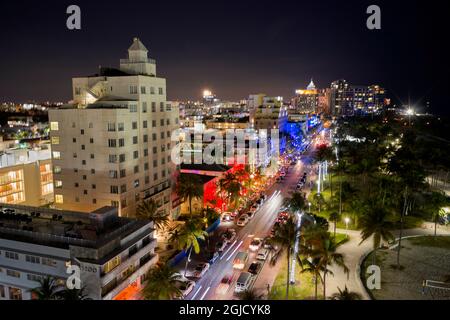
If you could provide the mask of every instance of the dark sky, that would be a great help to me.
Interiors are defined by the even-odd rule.
[[[434,12],[444,10],[438,5],[446,1],[356,1],[327,1],[319,0],[301,1],[244,1],[193,1],[17,1],[1,4],[0,30],[2,45],[0,52],[1,75],[0,80],[0,100],[12,100],[22,102],[32,100],[69,100],[71,96],[71,77],[94,74],[99,66],[118,66],[118,59],[124,58],[134,36],[138,36],[149,49],[151,57],[157,59],[157,73],[167,79],[169,99],[199,98],[203,88],[210,88],[222,99],[240,99],[257,92],[290,97],[296,88],[305,87],[312,76],[319,87],[328,87],[331,81],[344,77],[352,84],[379,84],[387,88],[391,96],[406,102],[409,93],[413,102],[425,103],[430,100],[432,107],[442,108],[443,98],[437,96],[433,77],[436,47],[435,43],[436,29]],[[82,14],[82,31],[71,31],[66,28],[66,7],[71,4],[79,4]],[[371,4],[378,4],[382,11],[382,30],[371,31],[366,28],[366,7]]]

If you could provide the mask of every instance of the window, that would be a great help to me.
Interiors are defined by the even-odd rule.
[[[112,194],[116,194],[120,193],[118,191],[118,189],[119,191],[118,186],[110,186],[110,193]]]
[[[156,126],[156,120],[152,120],[152,127],[155,128]]]
[[[118,123],[118,131],[124,131],[124,123]]]
[[[170,119],[166,119],[166,125],[170,125]]]
[[[148,149],[146,149],[148,148],[144,149],[144,156],[148,156]]]
[[[148,136],[149,135],[145,134],[143,136],[143,141],[144,143],[148,142]]]
[[[132,122],[132,129],[137,129],[137,122]]]
[[[91,174],[95,174],[95,169],[91,169]]]
[[[162,177],[165,177],[166,175],[166,173],[164,169],[161,173],[162,173]]]
[[[92,199],[92,203],[95,204],[97,203],[97,201],[94,197],[94,199]]]
[[[30,263],[39,264],[40,264],[40,258],[35,256],[26,255],[26,261]]]
[[[83,194],[86,195],[88,194],[88,192],[85,188],[85,190],[83,190]]]
[[[113,179],[117,179],[118,175],[118,172],[115,170],[110,170],[109,173],[109,177]]]
[[[155,173],[154,174],[153,180],[158,180],[158,175],[159,174]]]
[[[137,165],[135,166],[134,167],[134,173],[138,173],[139,171],[139,166]]]
[[[153,161],[153,166],[154,168],[158,166],[158,163],[156,159],[154,160]]]
[[[120,172],[120,178],[122,178],[126,177],[126,169],[121,169]]]
[[[116,124],[114,123],[108,123],[108,130],[109,132],[113,132],[116,131]]]
[[[108,139],[108,147],[110,147],[115,148],[116,146],[116,141],[117,143],[116,139]]]
[[[2,285],[0,285],[0,298],[6,298],[5,287]]]
[[[145,113],[147,112],[147,102],[142,102],[142,112]]]
[[[112,200],[111,202],[111,206],[114,207],[119,207],[119,202],[118,201]]]
[[[129,107],[130,112],[132,113],[136,113],[137,111],[137,105],[133,104],[132,103]]]
[[[76,138],[74,138],[72,139],[73,143],[76,143],[77,142]]]
[[[178,124],[179,121],[177,116],[175,119],[175,124]]]
[[[61,169],[62,170],[60,166],[54,166],[53,170],[54,168],[54,171],[55,174],[61,173]]]
[[[136,159],[138,158],[138,151],[134,151],[133,154],[133,158]]]
[[[62,188],[62,181],[60,180],[55,180],[54,185],[55,183],[55,188]]]
[[[137,136],[133,136],[132,138],[133,144],[137,144],[138,142],[138,137]]]
[[[151,102],[152,112],[156,112],[156,102]]]
[[[122,199],[124,200],[121,200],[120,204],[121,208],[126,208],[127,207],[127,203],[126,199]]]
[[[160,112],[164,112],[164,102],[160,102]]]
[[[78,188],[79,187],[79,183],[77,182],[75,182],[74,185],[75,188]]]
[[[141,86],[141,94],[146,94],[146,87],[145,86]]]
[[[90,158],[93,159],[95,158],[95,155],[94,154],[90,154]]]
[[[84,174],[82,177],[83,180],[86,180],[87,178],[86,174],[85,176]]]
[[[124,147],[125,146],[125,142],[124,138],[120,138],[119,141],[119,147]]]
[[[165,163],[165,158],[162,158],[161,160],[161,164],[164,165]]]
[[[157,148],[155,145],[152,150],[153,152],[153,154],[157,154]]]
[[[81,149],[84,150],[85,150],[85,145],[83,145],[85,144],[81,145]]]
[[[81,93],[81,88],[79,87],[75,87],[75,95],[80,95]]]
[[[145,178],[145,184],[149,184],[150,180],[150,178],[151,177],[147,176]]]
[[[165,137],[165,133],[163,132],[160,133],[161,139],[164,139]]]
[[[159,95],[163,95],[163,88],[161,87],[159,87],[158,90]]]
[[[139,179],[135,179],[137,180],[134,180],[133,184],[135,188],[139,187]]]
[[[160,119],[160,126],[164,126],[164,119]]]
[[[119,157],[119,161],[120,163],[125,162],[126,156],[125,158],[125,154],[120,154]]]
[[[50,122],[50,129],[53,131],[58,131],[59,129],[59,123],[57,122]]]
[[[10,287],[9,290],[9,296],[11,300],[22,300],[22,290],[18,288]],[[20,274],[19,275],[20,277]]]
[[[20,272],[13,270],[7,269],[7,272],[6,272],[8,276],[18,278],[20,278],[20,274],[21,276]]]
[[[88,125],[89,128],[93,128],[93,124],[91,121]]]
[[[18,260],[19,258],[18,254],[15,252],[5,251],[4,253],[6,258],[13,260]]]
[[[94,143],[94,139],[92,138],[90,138],[90,143],[93,144]]]
[[[81,129],[80,132],[81,135],[84,135],[85,132],[84,129]]]
[[[143,128],[147,128],[148,126],[148,122],[147,121],[143,121]]]
[[[96,184],[92,184],[91,188],[92,186],[92,189],[96,189]]]
[[[58,151],[53,151],[52,154],[54,159],[61,159],[61,153]]]
[[[149,163],[147,162],[145,163],[144,164],[144,170],[147,171],[149,170]]]
[[[150,87],[150,92],[151,94],[155,94],[155,88],[154,87]]]
[[[157,140],[157,134],[156,133],[152,133],[152,140],[155,141]]]
[[[57,136],[53,136],[55,137],[51,137],[51,144],[56,145],[58,145],[60,142],[60,138]]]
[[[57,266],[57,262],[54,260],[50,258],[42,258],[41,260],[42,264],[48,266],[52,267],[56,267]]]
[[[138,91],[137,86],[133,85],[134,86],[130,86],[129,89],[130,94],[135,94],[139,93],[137,91],[137,89]]]
[[[167,104],[166,107],[166,111],[171,111],[171,104]]]
[[[109,163],[116,163],[117,161],[117,155],[109,155]]]

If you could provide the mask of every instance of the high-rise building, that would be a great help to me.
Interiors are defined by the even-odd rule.
[[[138,38],[134,38],[133,43],[128,50],[128,59],[120,59],[120,69],[101,68],[99,73],[92,76],[73,78],[73,102],[58,109],[49,111],[50,131],[52,142],[52,157],[54,168],[55,204],[60,209],[90,212],[105,205],[117,207],[121,216],[133,216],[137,206],[142,200],[153,199],[158,205],[159,210],[176,215],[179,209],[171,207],[171,195],[174,187],[173,178],[176,168],[171,159],[171,150],[175,142],[170,141],[172,132],[179,127],[178,108],[174,108],[166,100],[166,78],[156,77],[156,61],[148,58],[148,51]]]
[[[297,110],[298,113],[303,114],[316,113],[318,108],[319,102],[319,91],[316,87],[312,79],[306,89],[299,89],[295,91],[296,95],[292,100],[292,104]]]

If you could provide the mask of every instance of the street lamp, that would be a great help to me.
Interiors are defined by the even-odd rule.
[[[311,212],[311,202],[308,202],[309,210],[309,215]]]
[[[348,225],[350,221],[350,219],[351,218],[347,217],[344,219],[346,226],[346,234],[348,238]]]

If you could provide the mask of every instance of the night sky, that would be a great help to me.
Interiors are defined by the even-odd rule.
[[[133,37],[138,36],[149,50],[149,55],[157,60],[157,75],[167,78],[168,99],[199,99],[203,88],[209,88],[224,100],[237,100],[247,97],[249,93],[264,93],[291,97],[295,89],[305,87],[312,76],[318,87],[329,87],[331,81],[344,77],[352,84],[379,84],[387,88],[391,97],[406,103],[410,94],[412,102],[423,106],[427,100],[435,110],[445,111],[445,99],[434,77],[437,47],[435,43],[448,41],[437,37],[446,34],[437,29],[435,13],[444,9],[438,7],[443,1],[325,1],[321,0],[301,1],[151,1],[44,1],[10,1],[1,4],[0,32],[2,41],[0,56],[1,71],[0,82],[0,100],[17,102],[53,100],[66,101],[71,98],[71,77],[95,74],[100,66],[118,67],[119,58],[125,58]],[[66,7],[71,4],[80,5],[82,14],[82,31],[71,31],[66,28]],[[366,28],[366,7],[371,4],[378,4],[382,11],[382,30],[371,31]]]

